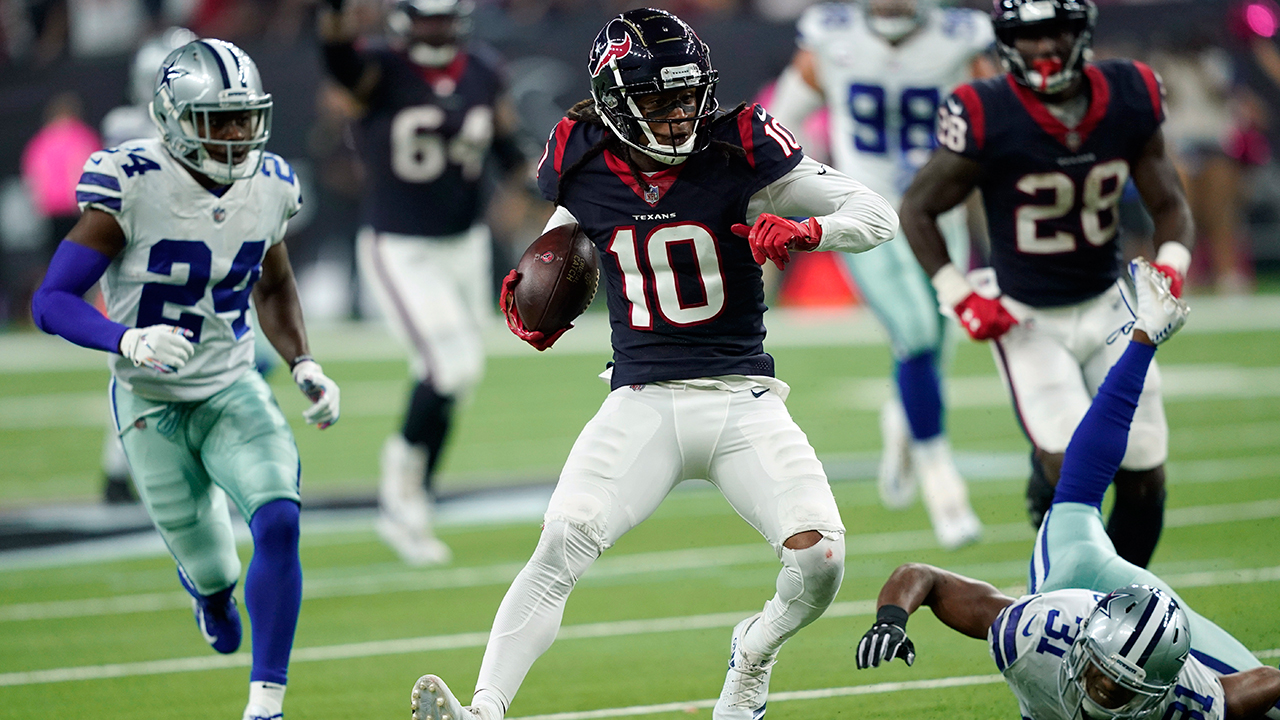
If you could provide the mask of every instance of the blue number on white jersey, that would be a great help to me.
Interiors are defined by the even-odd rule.
[[[165,304],[191,309],[204,297],[210,278],[212,255],[210,248],[203,241],[165,239],[152,246],[148,259],[148,272],[170,276],[175,274],[174,265],[187,265],[187,282],[181,285],[153,281],[144,285],[138,307],[137,326],[142,327],[159,324],[168,324],[192,330],[192,343],[200,342],[203,318],[195,313],[181,312],[176,320],[164,315]],[[211,291],[216,313],[239,311],[231,326],[237,340],[249,329],[245,319],[252,288],[259,278],[266,245],[265,240],[244,242],[235,257],[228,273]]]

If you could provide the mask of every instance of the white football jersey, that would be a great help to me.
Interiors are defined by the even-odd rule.
[[[975,10],[930,8],[923,25],[897,46],[892,45],[869,28],[862,7],[852,3],[834,3],[811,6],[798,22],[798,46],[813,53],[821,88],[830,109],[830,143],[835,167],[891,200],[894,206],[935,145],[934,124],[939,103],[956,86],[970,79],[971,60],[994,44],[994,32],[987,14]]]
[[[235,182],[219,197],[199,184],[183,165],[171,157],[159,139],[139,140],[91,155],[76,190],[79,208],[105,211],[115,217],[126,238],[126,247],[112,262],[101,279],[109,319],[134,328],[165,324],[191,329],[195,354],[180,371],[168,375],[137,366],[121,355],[110,355],[110,367],[119,384],[142,397],[159,401],[202,400],[225,388],[253,365],[254,348],[249,299],[267,249],[283,240],[287,222],[301,206],[299,183],[292,168],[278,156],[267,152],[260,172],[251,178]]]
[[[1078,707],[1069,716],[1060,699],[1059,673],[1069,648],[1079,633],[1080,626],[1105,594],[1087,590],[1067,589],[1021,597],[999,614],[988,633],[991,655],[1018,701],[1022,717],[1037,720],[1079,720]],[[1173,690],[1152,717],[1164,720],[1221,720],[1224,716],[1225,697],[1221,683],[1211,671],[1193,657],[1188,656]]]

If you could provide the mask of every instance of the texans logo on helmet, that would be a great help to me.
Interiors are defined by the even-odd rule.
[[[545,264],[551,263],[555,258],[554,254],[550,250],[537,256],[537,259]]]
[[[592,71],[592,77],[598,76],[603,69],[612,60],[626,56],[631,51],[631,39],[629,35],[625,35],[621,40],[610,39],[608,46],[601,56]]]

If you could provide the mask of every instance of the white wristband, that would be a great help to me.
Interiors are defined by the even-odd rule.
[[[932,276],[931,282],[938,296],[940,305],[948,309],[953,308],[975,291],[964,275],[953,263],[947,263]]]
[[[1185,245],[1176,241],[1166,241],[1159,246],[1155,260],[1155,264],[1167,265],[1173,268],[1182,276],[1186,276],[1191,260],[1191,252]]]

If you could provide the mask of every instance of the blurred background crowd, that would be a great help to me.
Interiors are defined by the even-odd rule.
[[[304,184],[305,209],[291,224],[289,246],[309,320],[359,318],[371,312],[360,291],[353,259],[362,173],[350,130],[359,107],[324,71],[316,27],[316,0],[0,0],[0,329],[30,327],[28,299],[57,243],[78,217],[73,187],[90,152],[126,139],[129,118],[141,118],[153,75],[134,67],[155,67],[164,56],[147,49],[178,27],[239,43],[257,62],[276,107],[271,149],[292,162]],[[1189,192],[1199,235],[1190,281],[1193,291],[1240,294],[1275,285],[1280,263],[1280,168],[1271,149],[1280,142],[1280,6],[1271,0],[1101,0],[1096,55],[1134,57],[1150,63],[1163,76],[1169,109],[1165,132]],[[758,96],[776,77],[794,52],[795,20],[814,0],[653,0],[647,3],[612,0],[477,0],[471,39],[491,45],[505,57],[511,95],[519,116],[519,140],[526,157],[537,160],[548,132],[567,107],[589,94],[585,66],[590,41],[604,20],[624,9],[646,4],[668,9],[687,19],[710,45],[722,78],[718,94],[725,106]],[[490,216],[495,246],[495,273],[503,275],[538,231],[549,209],[531,187],[494,182]],[[349,0],[347,18],[371,35],[382,32],[387,4],[382,0]],[[1149,230],[1135,192],[1122,218],[1127,232],[1139,243]],[[988,10],[987,0],[949,3]]]

